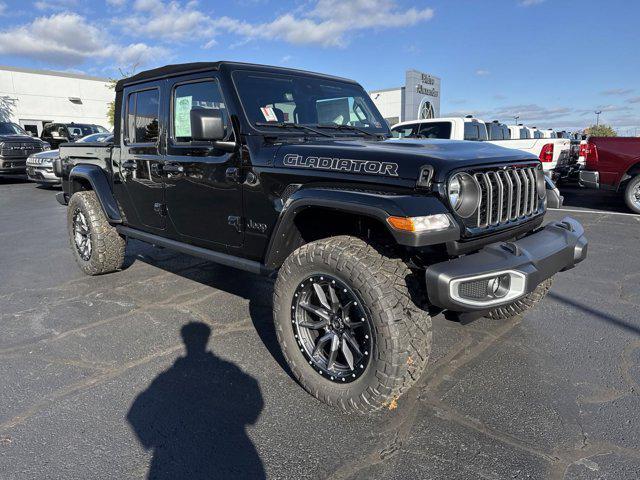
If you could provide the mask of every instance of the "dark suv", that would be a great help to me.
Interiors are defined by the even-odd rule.
[[[7,175],[24,174],[26,171],[26,159],[32,154],[46,150],[50,148],[48,143],[36,138],[34,138],[18,125],[11,122],[0,122],[0,175]]]
[[[97,275],[122,269],[128,237],[256,273],[276,277],[273,299],[275,330],[286,360],[303,387],[320,400],[348,411],[372,411],[394,403],[421,375],[431,350],[431,315],[447,310],[452,315],[483,315],[499,320],[522,314],[546,296],[553,275],[585,259],[588,247],[581,224],[569,217],[542,225],[547,205],[546,182],[538,157],[483,142],[391,138],[388,126],[363,87],[350,80],[290,69],[227,62],[175,65],[148,71],[118,82],[116,89],[116,121],[113,145],[63,144],[54,170],[63,178],[63,191],[57,197],[67,208],[68,234],[76,262],[86,274]]]
[[[85,124],[75,123],[49,123],[44,126],[41,139],[49,143],[53,149],[57,149],[61,143],[74,142],[79,139],[88,135],[99,133],[108,133],[107,129],[101,126],[93,124]]]

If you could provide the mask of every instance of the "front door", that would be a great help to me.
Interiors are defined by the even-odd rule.
[[[190,112],[192,108],[216,108],[222,111],[228,138],[234,136],[218,79],[214,74],[208,73],[169,81],[167,88],[169,99],[169,124],[167,128],[167,149],[163,168],[166,186],[165,193],[168,216],[180,240],[204,247],[213,248],[243,245],[243,232],[241,219],[242,203],[242,192],[239,176],[240,159],[237,153],[230,153],[217,148],[212,143],[194,142],[191,137]]]
[[[122,143],[118,165],[120,176],[126,195],[126,199],[123,204],[127,218],[127,223],[131,226],[147,230],[160,230],[165,228],[166,220],[166,209],[164,203],[164,189],[163,176],[161,171],[162,155],[160,138],[162,125],[161,98],[162,91],[160,82],[153,84],[146,84],[138,89],[132,87],[124,91],[125,118],[122,135]]]

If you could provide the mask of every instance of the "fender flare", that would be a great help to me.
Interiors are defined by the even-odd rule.
[[[320,207],[332,209],[345,213],[351,213],[372,218],[383,224],[398,244],[410,247],[419,247],[460,239],[460,229],[456,221],[450,216],[451,227],[442,231],[417,234],[393,229],[387,222],[388,216],[399,216],[406,217],[450,213],[440,200],[433,196],[402,195],[374,192],[316,187],[305,188],[303,187],[291,195],[286,201],[275,225],[265,255],[265,266],[271,269],[278,269],[287,257],[298,245],[295,244],[298,232],[294,222],[297,215],[304,210],[314,207]]]
[[[81,189],[77,188],[74,179],[78,178],[88,181],[96,195],[105,214],[110,224],[118,224],[122,223],[122,218],[107,176],[102,168],[96,165],[79,164],[73,167],[69,174],[69,197]]]

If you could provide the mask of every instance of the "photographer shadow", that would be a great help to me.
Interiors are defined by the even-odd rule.
[[[235,365],[218,357],[206,349],[211,331],[210,327],[200,322],[192,322],[181,328],[181,335],[186,347],[186,355],[177,359],[171,367],[159,375],[146,390],[138,395],[127,414],[127,420],[144,448],[154,452],[148,475],[148,479],[188,479],[265,478],[264,467],[255,447],[247,435],[246,426],[254,424],[258,419],[264,404],[258,382]]]

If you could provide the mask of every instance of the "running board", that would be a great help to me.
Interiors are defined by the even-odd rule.
[[[236,268],[256,274],[268,276],[272,274],[273,270],[269,269],[264,265],[258,262],[211,250],[170,239],[117,224],[116,229],[120,235],[137,239],[141,241],[204,259],[209,261],[227,266]]]

